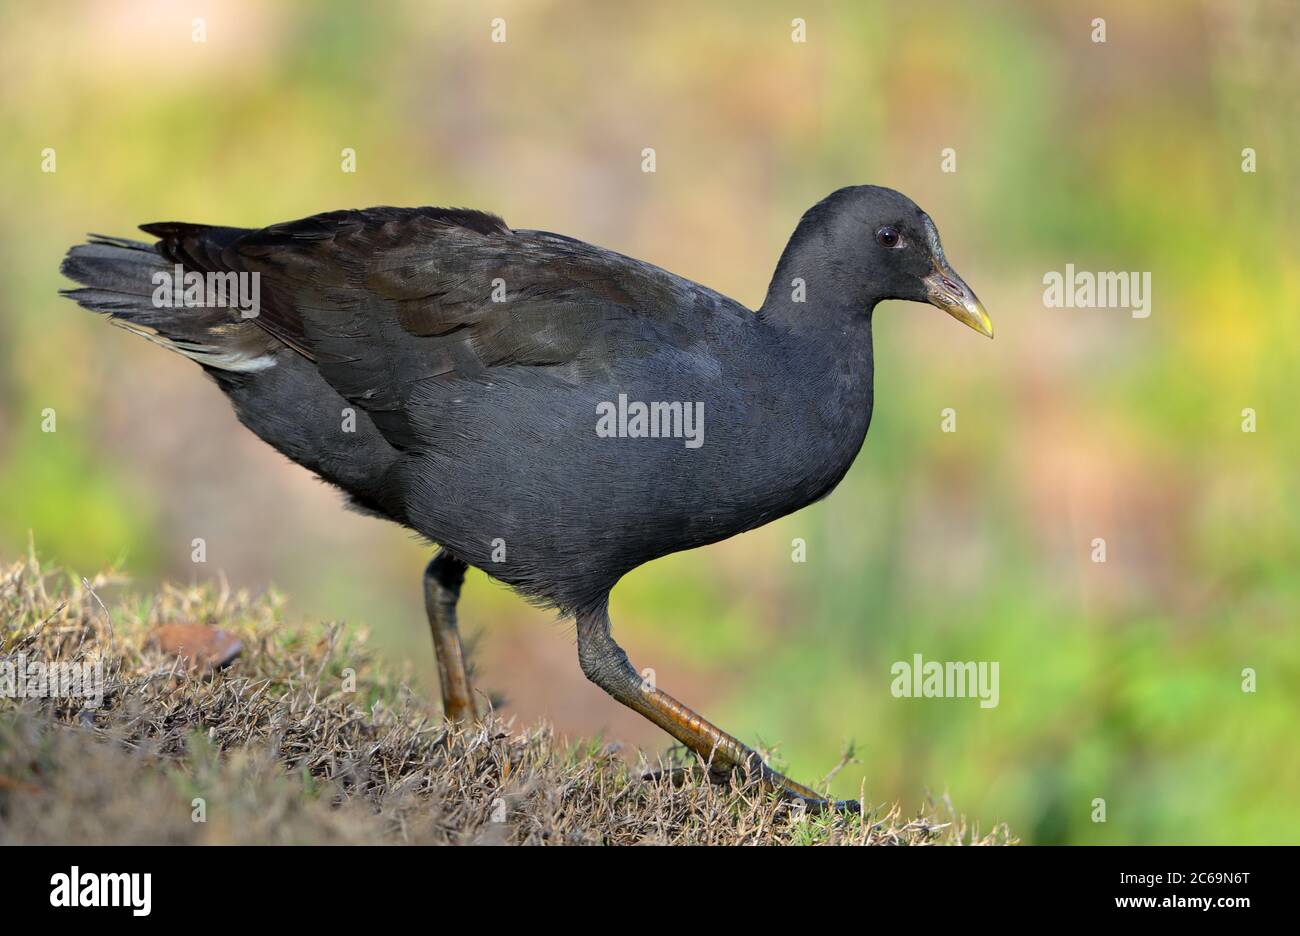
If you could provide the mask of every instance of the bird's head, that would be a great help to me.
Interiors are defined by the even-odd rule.
[[[934,305],[985,336],[993,337],[993,325],[981,302],[947,261],[934,222],[911,199],[892,189],[875,186],[856,186],[837,190],[806,213],[790,243],[781,265],[789,272],[815,265],[825,268],[843,300],[870,308],[878,301],[890,299],[923,302]]]

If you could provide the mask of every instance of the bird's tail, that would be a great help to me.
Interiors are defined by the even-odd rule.
[[[146,232],[164,237],[160,245],[92,235],[90,242],[70,248],[62,264],[62,273],[83,287],[62,291],[85,308],[110,316],[110,321],[200,363],[230,399],[240,420],[273,447],[347,492],[357,508],[401,520],[404,507],[383,480],[398,454],[380,433],[365,410],[338,395],[305,356],[295,353],[232,305],[188,304],[185,291],[178,305],[173,288],[178,277],[200,272],[206,277],[221,266],[221,246],[246,231],[169,223],[145,226]],[[184,250],[172,246],[192,234]]]
[[[107,315],[113,323],[216,370],[242,372],[259,370],[271,365],[277,342],[250,320],[257,315],[257,282],[239,279],[251,274],[216,273],[194,270],[164,258],[155,245],[128,239],[90,235],[90,242],[71,247],[62,263],[60,272],[83,287],[60,291],[87,309]]]

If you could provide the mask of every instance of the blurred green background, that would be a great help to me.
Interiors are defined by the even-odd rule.
[[[931,308],[889,302],[876,311],[876,415],[863,453],[831,499],[751,534],[637,570],[613,594],[616,634],[661,684],[748,741],[771,743],[797,779],[816,781],[853,738],[860,760],[835,777],[835,793],[914,805],[928,789],[986,827],[1004,819],[1027,842],[1276,842],[1300,840],[1300,640],[1300,427],[1296,422],[1300,201],[1294,181],[1300,131],[1300,16],[1291,3],[556,3],[207,2],[5,4],[0,15],[0,555],[19,554],[32,530],[41,557],[87,572],[118,562],[139,584],[227,576],[234,585],[288,591],[290,613],[362,624],[430,692],[434,670],[418,585],[427,551],[396,527],[344,512],[335,493],[240,429],[221,394],[192,365],[59,300],[58,259],[88,231],[130,236],[136,223],[176,219],[253,227],[344,206],[437,204],[493,209],[512,225],[564,232],[658,264],[756,306],[800,212],[836,187],[872,181],[906,191],[937,220],[951,261],[985,301],[998,329],[991,344]],[[477,640],[481,686],[507,694],[507,713],[661,752],[669,740],[583,680],[570,629],[473,572],[461,616]],[[912,658],[999,661],[1001,704],[893,698],[890,665]],[[1070,263],[1080,270],[1151,271],[1153,314],[1043,307],[1043,275]],[[195,536],[207,539],[207,565],[189,561]],[[657,173],[641,172],[642,148],[656,148]],[[792,18],[807,20],[807,43],[791,42]],[[943,408],[957,409],[958,431],[940,431]],[[356,149],[357,172],[340,171],[342,148]],[[506,43],[491,42],[492,17],[505,18]],[[807,539],[807,562],[790,561],[794,538]],[[1258,672],[1258,692],[1242,692],[1243,668]],[[1257,151],[1258,171],[1242,172],[1242,148]],[[1106,19],[1106,43],[1092,42],[1094,17]],[[1257,411],[1258,432],[1241,431],[1246,407]],[[1106,799],[1107,822],[1091,821],[1095,797]],[[1107,541],[1106,563],[1091,561],[1095,537]],[[956,150],[957,172],[940,171],[947,147]],[[206,42],[192,42],[195,16],[206,20]],[[57,432],[41,431],[46,408],[56,411]]]

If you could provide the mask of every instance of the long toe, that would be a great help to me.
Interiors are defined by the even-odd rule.
[[[862,810],[861,802],[854,800],[843,800],[811,799],[806,797],[796,796],[792,794],[791,798],[804,803],[808,813],[819,814],[828,810],[848,814],[861,814]]]

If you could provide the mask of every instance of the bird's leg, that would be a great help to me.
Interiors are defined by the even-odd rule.
[[[457,624],[456,606],[467,567],[465,563],[448,553],[440,551],[427,566],[424,576],[425,604],[435,646],[444,711],[447,718],[459,722],[468,722],[476,718],[473,690],[466,664]]]
[[[579,660],[584,674],[616,700],[646,717],[701,757],[714,772],[749,770],[773,788],[817,811],[827,807],[857,811],[861,808],[856,801],[834,802],[827,800],[815,791],[791,780],[767,766],[759,754],[653,685],[648,684],[632,666],[626,654],[612,637],[607,611],[601,611],[578,615],[577,623]]]

